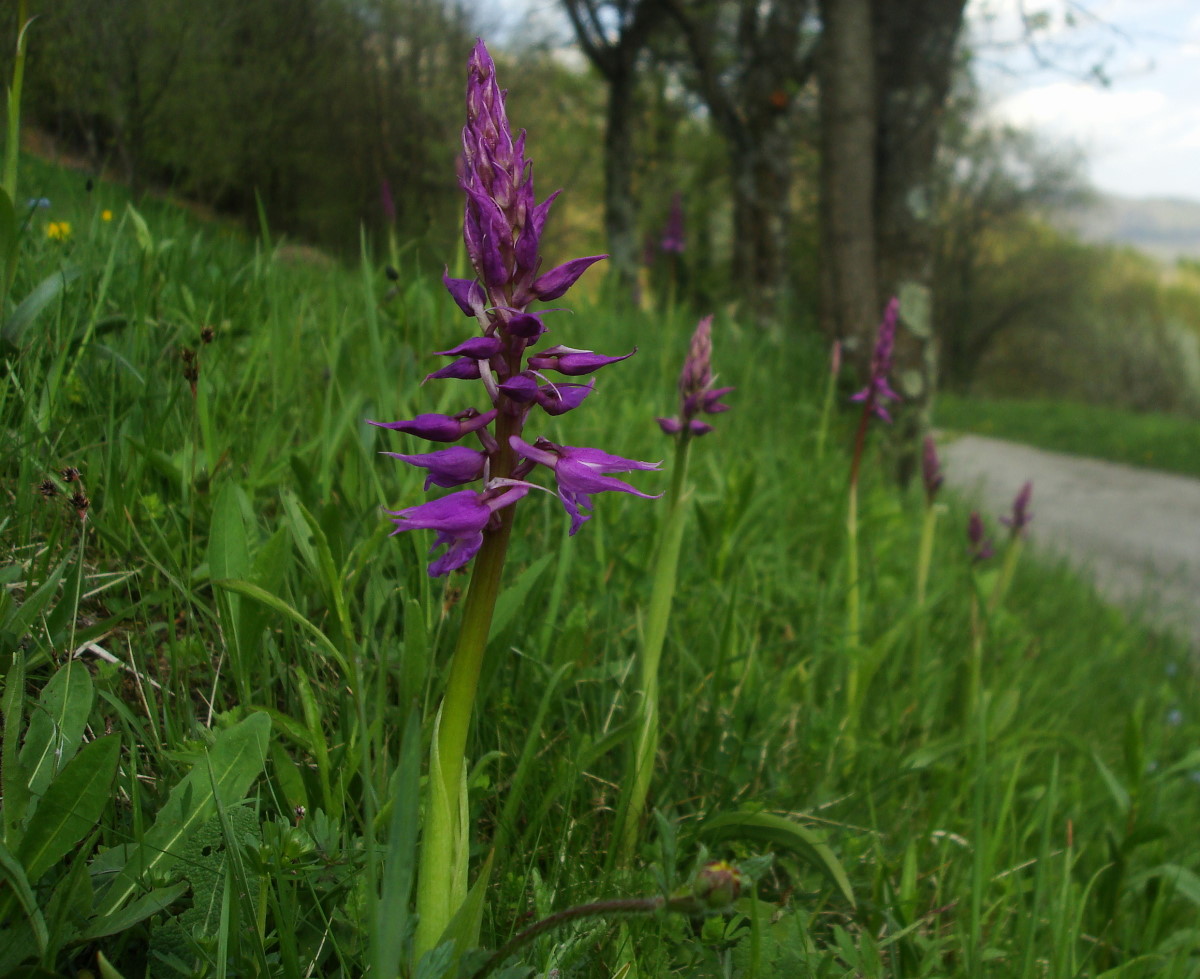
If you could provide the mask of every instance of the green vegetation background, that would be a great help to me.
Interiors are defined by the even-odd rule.
[[[5,848],[35,876],[0,940],[0,975],[25,952],[61,975],[106,961],[122,975],[358,975],[381,950],[403,901],[384,882],[404,843],[390,819],[411,711],[436,703],[464,580],[430,581],[421,535],[391,537],[382,509],[421,500],[420,475],[378,454],[415,447],[364,422],[461,408],[469,386],[421,384],[433,351],[461,339],[462,318],[435,278],[402,257],[395,283],[370,259],[348,269],[149,201],[134,212],[118,188],[25,160],[22,192],[53,201],[31,215],[12,296],[20,302],[42,287],[46,300],[5,345],[0,376],[0,627],[5,685]],[[815,452],[827,351],[802,335],[764,336],[717,316],[715,364],[735,406],[694,450],[694,510],[662,680],[664,744],[637,876],[606,880],[602,871],[628,738],[629,679],[656,511],[646,500],[599,499],[597,516],[572,540],[556,500],[537,493],[524,502],[472,739],[472,811],[480,857],[499,839],[481,942],[495,948],[528,920],[575,903],[673,886],[707,847],[737,859],[773,852],[775,861],[732,915],[694,922],[672,916],[567,929],[538,940],[526,964],[598,976],[623,940],[641,976],[1196,976],[1198,697],[1195,663],[1184,647],[1125,620],[1064,569],[1023,561],[1007,601],[989,614],[972,599],[997,572],[967,563],[963,513],[952,504],[941,518],[927,606],[913,601],[921,501],[898,495],[870,464],[862,493],[863,647],[849,651],[843,638],[848,415],[839,409],[826,455]],[[563,342],[638,356],[604,374],[585,408],[553,422],[554,437],[643,459],[666,455],[654,416],[672,411],[675,378],[694,320],[682,311],[616,314],[583,291],[552,325]],[[91,760],[120,743],[120,762],[75,845],[48,866],[28,862],[30,824],[19,818],[20,741],[36,743],[52,677],[72,661],[86,665],[93,695],[71,726]],[[230,758],[227,798],[134,884],[113,871],[162,840],[157,814],[199,814],[211,758]],[[791,836],[756,832],[749,814],[765,809],[819,834],[847,875],[857,907]],[[861,656],[864,699],[854,740],[847,738],[844,684],[849,655]],[[963,710],[971,650],[979,650],[987,710]],[[113,918],[114,887],[155,890],[124,918]],[[715,813],[742,814],[732,839],[704,831]],[[65,496],[81,485],[91,502],[86,523]],[[50,238],[48,222],[66,220],[70,236]],[[83,484],[61,481],[66,466],[80,469]]]

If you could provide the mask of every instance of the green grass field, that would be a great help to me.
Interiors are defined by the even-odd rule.
[[[369,260],[357,268],[297,263],[275,248],[158,203],[130,211],[118,190],[26,161],[21,194],[53,201],[25,230],[0,346],[0,669],[3,673],[3,844],[0,848],[0,976],[442,976],[437,962],[408,965],[418,785],[466,578],[426,576],[428,533],[394,536],[382,510],[421,502],[421,474],[378,453],[418,450],[412,441],[365,423],[460,408],[464,381],[420,384],[465,322],[436,277],[403,266],[395,285]],[[950,507],[939,519],[926,603],[914,599],[923,503],[888,487],[869,445],[859,510],[862,626],[857,644],[846,639],[846,485],[854,409],[835,417],[826,453],[817,455],[826,352],[802,336],[777,340],[718,317],[714,361],[734,407],[692,451],[693,496],[660,682],[662,741],[633,872],[606,872],[614,808],[632,747],[633,668],[658,512],[655,502],[609,493],[574,539],[556,499],[537,493],[522,501],[468,747],[473,873],[492,860],[478,945],[493,950],[539,918],[587,901],[673,892],[708,855],[740,861],[756,880],[721,914],[580,917],[535,939],[494,975],[752,977],[1187,977],[1200,975],[1199,703],[1195,664],[1183,647],[1134,627],[1065,570],[1023,560],[1002,603],[988,607],[1001,559],[973,568],[966,557],[965,514]],[[674,411],[676,377],[695,318],[685,314],[619,314],[572,293],[573,314],[556,314],[554,341],[637,356],[604,372],[585,407],[550,422],[555,438],[647,460],[669,457],[654,416]],[[65,241],[47,236],[48,221],[70,222]],[[646,473],[637,484],[659,492],[668,477]],[[853,663],[860,693],[849,705],[845,681]]]
[[[1200,421],[1172,415],[1145,413],[1076,403],[1039,400],[989,400],[944,395],[939,398],[936,421],[941,427],[1019,441],[1042,448],[1189,475],[1200,475]]]

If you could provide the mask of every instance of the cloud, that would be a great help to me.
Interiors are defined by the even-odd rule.
[[[1170,99],[1161,91],[1148,87],[1131,90],[1105,89],[1093,84],[1065,81],[1047,84],[1017,92],[997,102],[991,111],[995,116],[1025,127],[1046,130],[1088,145],[1113,143],[1128,140],[1131,128],[1153,127],[1167,109]]]

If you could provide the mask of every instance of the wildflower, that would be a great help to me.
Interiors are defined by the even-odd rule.
[[[463,237],[474,278],[453,278],[444,270],[443,285],[461,312],[478,324],[479,333],[436,353],[453,359],[424,379],[478,381],[489,404],[482,410],[471,407],[452,415],[422,414],[406,421],[369,423],[434,442],[453,443],[474,432],[482,448],[457,445],[429,453],[385,453],[426,471],[425,485],[449,488],[483,480],[483,490],[461,490],[440,500],[393,512],[397,532],[421,527],[438,531],[435,546],[448,549],[429,566],[430,575],[441,575],[464,565],[479,550],[487,527],[499,526],[500,511],[516,502],[531,485],[522,480],[539,462],[553,468],[574,533],[587,518],[578,508],[591,508],[590,493],[611,489],[647,496],[608,474],[656,467],[592,449],[564,447],[539,437],[531,445],[520,437],[535,408],[552,417],[577,408],[594,391],[594,384],[550,384],[542,372],[551,371],[570,377],[592,374],[635,353],[611,356],[558,344],[539,351],[531,350],[547,331],[540,313],[529,309],[531,303],[558,300],[602,255],[577,258],[544,271],[539,249],[545,223],[557,193],[538,204],[534,195],[532,163],[525,158],[525,132],[513,136],[491,58],[481,40],[468,59],[467,118],[462,137],[459,182],[465,196]]]
[[[37,492],[47,499],[55,498],[58,494],[58,490],[53,480],[47,478],[42,480],[37,487]]]
[[[386,178],[380,181],[380,204],[382,212],[388,223],[393,225],[395,224],[397,215],[395,202],[389,182]]]
[[[201,329],[200,337],[201,343],[205,345],[211,344],[215,338],[215,329],[210,325],[206,325]]]
[[[432,529],[438,533],[430,553],[446,544],[447,550],[429,566],[429,576],[442,576],[466,564],[482,546],[484,529],[497,511],[514,503],[528,492],[528,486],[506,486],[482,491],[462,490],[438,499],[398,511],[388,511],[397,526],[393,534],[413,529]]]
[[[72,229],[70,223],[66,221],[53,221],[48,223],[46,230],[46,234],[49,239],[57,241],[65,241],[70,238]]]
[[[495,410],[481,413],[472,408],[451,416],[433,413],[421,414],[410,420],[387,423],[372,421],[367,422],[378,427],[396,430],[412,434],[429,441],[442,442],[454,442],[471,432],[484,428],[494,420],[497,414]]]
[[[408,455],[391,452],[382,453],[429,471],[423,488],[427,489],[432,485],[447,488],[462,485],[480,479],[484,473],[487,461],[486,453],[461,446],[456,446],[446,449],[420,455]]]
[[[71,466],[63,469],[60,474],[63,481],[67,483],[78,481],[81,479],[81,474],[78,468]]]
[[[992,542],[986,535],[986,529],[982,518],[978,511],[973,511],[969,518],[967,531],[968,543],[968,552],[973,563],[983,562],[993,556],[994,552]]]
[[[865,403],[866,410],[873,413],[885,422],[890,423],[891,418],[884,403],[888,401],[899,401],[901,397],[890,388],[888,377],[892,364],[892,356],[900,301],[894,296],[889,303],[879,328],[870,368],[870,378],[866,388],[852,396],[853,401]]]
[[[538,370],[551,369],[568,376],[579,376],[594,372],[600,368],[626,359],[636,353],[636,347],[628,354],[617,356],[608,356],[596,354],[589,350],[583,350],[560,345],[547,349],[541,353],[530,357],[528,362],[530,367]]]
[[[113,212],[109,209],[103,209],[100,216],[102,221],[106,223],[111,222],[113,218]]]
[[[739,869],[727,861],[708,862],[700,868],[693,883],[693,895],[708,908],[715,910],[728,907],[739,897],[745,877]]]
[[[591,514],[581,513],[581,508],[593,510],[591,494],[608,490],[620,491],[644,498],[659,498],[642,492],[609,474],[637,470],[658,470],[661,464],[637,461],[613,455],[598,449],[557,445],[541,437],[532,446],[516,436],[509,439],[512,447],[522,458],[552,468],[558,487],[558,494],[571,520],[570,534],[574,535]]]
[[[927,504],[932,506],[937,493],[944,482],[944,477],[937,454],[934,440],[931,435],[926,435],[924,442],[922,461],[922,476]]]
[[[91,503],[87,496],[81,491],[77,491],[70,499],[70,505],[75,509],[80,520],[86,519],[87,513]]]
[[[720,401],[721,397],[735,389],[731,387],[712,388],[714,379],[711,369],[712,344],[711,339],[712,315],[702,318],[693,335],[678,383],[681,404],[679,416],[672,418],[657,418],[658,422],[664,433],[674,435],[685,431],[691,436],[700,436],[713,430],[711,425],[698,419],[699,414],[717,414],[729,410],[729,406]]]
[[[1032,493],[1032,483],[1028,480],[1022,487],[1013,501],[1012,516],[1000,518],[1001,523],[1010,528],[1011,534],[1014,538],[1021,535],[1025,527],[1032,521],[1032,514],[1028,512],[1028,508]]]
[[[667,220],[659,245],[660,250],[665,253],[683,255],[686,245],[684,227],[684,217],[681,192],[677,191],[673,194]]]

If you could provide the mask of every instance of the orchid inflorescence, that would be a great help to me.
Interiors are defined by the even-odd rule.
[[[593,448],[564,446],[539,436],[531,443],[521,438],[525,424],[535,406],[553,417],[575,409],[593,392],[594,384],[552,382],[544,372],[579,378],[633,355],[607,356],[558,344],[533,353],[531,349],[547,331],[542,312],[530,312],[530,304],[558,300],[601,255],[574,259],[541,274],[540,238],[555,194],[535,204],[531,163],[524,156],[525,131],[513,138],[493,62],[482,41],[477,42],[468,63],[467,115],[458,180],[465,193],[464,240],[475,279],[442,278],[448,291],[464,314],[476,319],[482,333],[438,354],[455,359],[426,378],[480,380],[491,406],[485,410],[466,409],[453,415],[425,414],[403,421],[374,424],[440,443],[453,443],[473,432],[480,441],[480,450],[458,445],[423,454],[387,453],[427,471],[426,486],[450,488],[482,480],[482,488],[461,490],[430,502],[390,512],[398,533],[423,527],[438,532],[433,548],[447,547],[429,566],[430,576],[441,576],[466,564],[482,547],[484,530],[497,524],[501,512],[538,486],[524,480],[538,464],[553,470],[560,500],[571,519],[571,535],[589,518],[594,493],[610,490],[651,497],[610,474],[658,468],[659,464],[631,460]]]
[[[729,406],[721,402],[722,397],[735,389],[731,387],[713,388],[714,377],[711,368],[712,347],[711,328],[713,316],[709,315],[700,321],[694,333],[679,377],[680,409],[679,416],[672,418],[656,418],[664,434],[674,435],[685,433],[695,437],[712,431],[714,426],[698,419],[700,414],[715,415],[729,410]]]
[[[870,366],[870,376],[867,387],[852,396],[851,400],[865,403],[866,410],[873,413],[885,422],[890,423],[892,418],[886,408],[886,401],[900,401],[900,397],[890,386],[888,378],[891,368],[897,321],[899,313],[899,298],[893,297],[889,302],[879,328]]]

